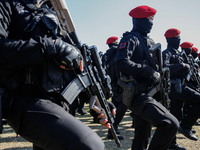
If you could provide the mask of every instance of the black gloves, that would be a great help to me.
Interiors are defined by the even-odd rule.
[[[82,58],[81,54],[77,48],[59,39],[56,39],[55,43],[55,47],[56,53],[54,57],[56,61],[57,64],[61,67],[68,70],[75,69],[80,67],[80,64],[82,60]]]
[[[156,84],[160,82],[161,78],[160,77],[160,73],[154,70],[153,69],[152,77],[153,83]]]
[[[189,72],[190,68],[190,65],[185,63],[184,62],[185,67],[184,68],[185,71]]]
[[[98,120],[102,119],[100,118],[99,119],[98,116],[100,114],[98,113],[92,109],[90,109],[90,113],[95,119],[96,117],[97,119],[98,117]],[[113,109],[116,109],[115,105],[111,102],[107,101],[107,103],[108,103],[111,113]],[[114,118],[114,114],[112,112],[113,116]]]
[[[143,66],[143,70],[142,74],[139,74],[142,76],[146,78],[150,79],[151,82],[153,82],[153,84],[156,84],[160,82],[160,73],[151,68],[151,67],[145,65]]]

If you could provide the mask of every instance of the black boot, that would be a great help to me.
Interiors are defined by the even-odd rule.
[[[110,139],[114,139],[111,133],[111,130],[109,128],[107,138]],[[116,133],[119,140],[123,140],[124,138],[124,137]],[[115,129],[115,128],[114,127],[114,129]],[[115,132],[116,132],[116,131],[115,130]]]
[[[88,113],[86,112],[82,109],[78,109],[77,111],[80,115],[84,115]]]
[[[200,122],[197,120],[194,125],[199,126],[200,126]]]
[[[178,131],[180,131],[178,132],[183,134],[183,135],[189,139],[196,141],[199,139],[193,134],[191,130],[186,129],[180,126]]]
[[[167,149],[170,150],[186,150],[186,148],[178,144],[171,144],[169,148]]]

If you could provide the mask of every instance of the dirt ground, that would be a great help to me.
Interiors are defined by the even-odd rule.
[[[106,148],[106,150],[131,150],[131,145],[134,134],[134,128],[131,128],[132,120],[132,119],[129,114],[131,113],[128,110],[119,126],[119,131],[120,129],[121,134],[125,139],[121,141],[121,146],[122,147],[118,148],[115,143],[114,140],[109,140],[106,138],[108,129],[103,127],[99,124],[95,124],[94,125],[92,116],[89,113],[85,115],[82,115],[76,114],[76,117],[79,119],[94,130],[101,137],[105,144]],[[0,150],[32,150],[32,144],[21,138],[19,135],[19,138],[9,126],[10,125],[4,125],[4,127],[3,134],[0,134]],[[181,134],[177,133],[177,142],[181,145],[187,148],[187,150],[200,150],[200,141],[193,141],[188,139]],[[200,126],[194,126],[194,129],[198,132],[195,134],[199,139],[200,137]],[[89,111],[87,104],[85,107],[85,111]],[[152,130],[152,135],[155,129],[153,127]]]

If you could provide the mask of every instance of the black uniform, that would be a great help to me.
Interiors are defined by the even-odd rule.
[[[163,105],[158,102],[153,98],[148,96],[147,93],[149,89],[152,85],[151,78],[153,70],[152,67],[148,66],[144,64],[144,60],[148,60],[146,58],[145,51],[144,47],[149,48],[154,44],[153,40],[147,37],[147,35],[144,30],[137,30],[141,26],[136,26],[135,24],[139,25],[141,19],[135,19],[134,24],[132,32],[128,32],[124,34],[122,40],[120,41],[117,59],[117,67],[123,74],[128,75],[133,75],[138,83],[138,92],[133,98],[131,107],[129,109],[134,113],[135,119],[134,117],[135,127],[135,136],[133,140],[132,147],[133,150],[143,150],[147,148],[148,140],[150,136],[151,132],[151,125],[157,127],[156,131],[152,139],[148,149],[153,150],[159,149],[166,150],[169,146],[172,139],[175,135],[177,131],[179,125],[177,120]],[[142,18],[146,23],[142,25],[147,25],[149,21],[147,18]],[[143,48],[141,42],[145,43]],[[142,41],[138,38],[142,38]]]
[[[96,150],[96,148],[103,150],[104,148],[104,144],[98,135],[80,121],[75,118],[66,111],[58,100],[60,95],[55,94],[70,82],[74,77],[73,71],[65,71],[56,66],[48,54],[55,53],[55,47],[51,37],[56,36],[49,30],[40,18],[40,15],[49,12],[47,9],[48,5],[43,5],[44,8],[37,9],[32,5],[32,1],[26,0],[0,0],[0,58],[0,66],[1,70],[0,77],[0,83],[9,90],[12,103],[9,112],[3,107],[4,111],[3,115],[7,120],[9,124],[15,131],[18,134],[38,147],[48,150],[67,150],[65,149],[74,150],[87,150],[91,149]],[[27,80],[27,77],[30,73],[32,81]]]
[[[189,83],[188,83],[182,84],[182,93],[178,87],[176,82],[172,82],[170,94],[169,95],[171,102],[170,112],[181,122],[180,126],[185,129],[189,130],[190,131],[192,127],[198,118],[200,113],[200,93],[195,90],[189,86]],[[172,81],[177,81],[177,79],[180,79],[182,83],[183,83],[184,78],[190,69],[186,67],[183,67],[183,59],[179,54],[180,52],[172,47],[168,46],[168,48],[167,49],[163,51],[163,66],[165,67],[169,67],[170,69],[170,76]],[[184,103],[189,105],[191,106],[187,108],[187,115],[182,116],[182,108]],[[173,140],[173,144],[177,143],[175,142],[177,141]]]
[[[117,108],[113,126],[114,126],[115,129],[117,129],[117,127],[123,118],[124,115],[127,109],[127,108],[122,102],[122,90],[123,90],[117,83],[118,80],[120,75],[119,76],[119,72],[116,67],[116,62],[117,54],[118,44],[112,43],[110,43],[109,46],[110,47],[103,56],[104,60],[103,64],[105,65],[107,74],[110,76],[111,80],[112,91],[113,93],[112,102],[115,106]],[[109,134],[111,134],[110,131]],[[117,133],[119,133],[118,131]]]

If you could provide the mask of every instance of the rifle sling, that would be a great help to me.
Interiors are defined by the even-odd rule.
[[[155,62],[153,58],[151,56],[148,49],[145,45],[145,44],[142,39],[139,33],[137,32],[132,32],[138,39],[139,40],[142,47],[144,51],[144,53],[147,59],[151,65],[151,67],[155,70],[157,70],[157,68],[154,62]]]

